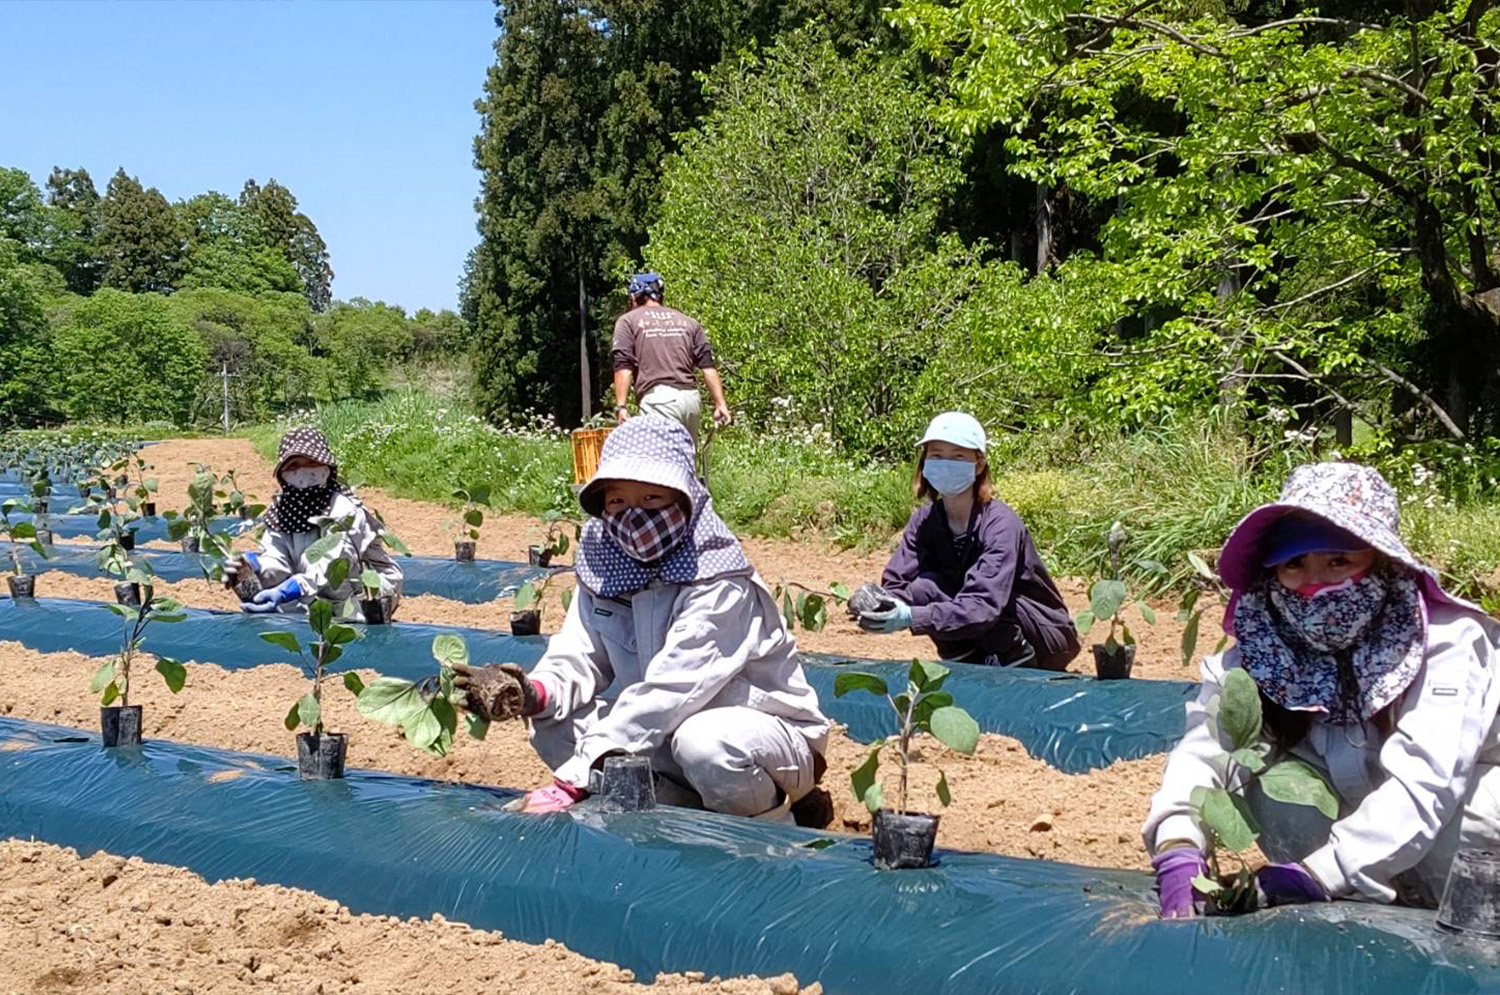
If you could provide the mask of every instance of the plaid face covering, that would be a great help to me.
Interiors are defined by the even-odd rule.
[[[659,509],[630,508],[618,513],[606,514],[603,519],[605,531],[632,559],[645,564],[655,563],[680,544],[689,534],[690,517],[677,502]]]

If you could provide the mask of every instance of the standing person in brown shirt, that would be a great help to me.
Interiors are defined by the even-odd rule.
[[[662,304],[663,280],[657,273],[633,275],[629,284],[630,310],[616,321],[612,347],[617,421],[622,423],[630,418],[627,400],[634,381],[640,410],[670,417],[684,425],[697,445],[701,421],[701,402],[694,370],[700,370],[714,402],[713,416],[716,426],[727,426],[732,420],[711,347],[700,324],[688,315]]]

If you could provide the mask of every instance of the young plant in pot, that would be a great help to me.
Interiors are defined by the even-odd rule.
[[[133,453],[116,462],[110,469],[121,472],[122,482],[128,487],[127,500],[132,511],[137,511],[144,516],[155,516],[156,512],[155,496],[158,490],[158,479],[146,475],[155,467],[137,454]]]
[[[774,589],[773,596],[779,604],[788,629],[794,631],[799,624],[808,632],[821,632],[826,625],[828,602],[841,606],[847,604],[853,592],[841,582],[830,582],[827,591],[808,588],[798,582],[785,582]]]
[[[364,686],[356,675],[345,674],[345,684],[357,694],[357,707],[361,714],[374,721],[397,727],[408,742],[417,748],[438,757],[445,756],[453,748],[459,713],[463,714],[467,732],[473,739],[484,740],[490,722],[466,709],[467,692],[454,686],[455,666],[467,667],[470,658],[463,638],[450,634],[440,634],[432,641],[432,653],[438,664],[438,672],[415,682],[382,677]]]
[[[231,468],[219,480],[219,487],[215,495],[221,499],[220,511],[223,515],[249,521],[257,519],[267,506],[257,501],[254,495],[245,493],[237,481],[237,471]]]
[[[1136,651],[1136,640],[1121,614],[1130,595],[1124,580],[1114,579],[1097,581],[1090,590],[1090,607],[1080,612],[1074,620],[1080,636],[1086,637],[1095,624],[1108,621],[1109,629],[1104,644],[1093,644],[1092,650],[1095,660],[1097,677],[1102,680],[1130,678]],[[1142,619],[1148,624],[1155,624],[1155,612],[1143,600],[1136,602]]]
[[[570,547],[570,541],[566,531],[571,524],[575,540],[581,528],[578,524],[569,520],[559,511],[552,509],[543,514],[543,521],[546,526],[542,542],[528,547],[528,564],[537,567],[549,567],[555,557],[565,555]]]
[[[544,599],[558,574],[550,573],[538,581],[526,581],[517,588],[510,617],[511,633],[518,636],[532,636],[540,634]],[[569,589],[562,592],[561,599],[564,611],[571,606],[573,591]]]
[[[212,471],[200,464],[188,488],[188,505],[182,512],[168,511],[165,516],[168,526],[168,536],[180,542],[184,554],[200,556],[199,564],[206,580],[220,583],[224,578],[224,563],[232,552],[232,538],[226,533],[215,532],[211,526],[217,510],[215,499],[218,479]]]
[[[39,556],[45,559],[48,555],[45,547],[38,539],[36,526],[31,522],[11,522],[9,515],[14,510],[26,511],[26,506],[17,499],[8,499],[0,503],[0,530],[8,541],[7,551],[12,563],[12,572],[6,577],[11,599],[35,596],[35,577],[25,573],[20,546],[27,545]]]
[[[31,496],[30,511],[38,517],[47,515],[50,505],[51,481],[44,465],[40,470],[38,476],[32,480],[29,488]]]
[[[445,524],[453,540],[455,560],[465,562],[474,561],[481,528],[484,521],[484,508],[489,507],[490,487],[486,484],[465,484],[453,490],[453,497],[462,503],[459,517],[445,520]]]
[[[927,733],[948,748],[964,755],[973,755],[979,741],[979,726],[967,712],[953,704],[952,695],[941,689],[951,670],[937,662],[913,660],[908,672],[908,685],[904,691],[893,696],[884,677],[856,671],[837,674],[834,691],[837,698],[852,691],[865,691],[887,699],[895,718],[898,732],[872,743],[863,762],[851,773],[853,793],[873,815],[874,864],[881,870],[930,867],[939,816],[908,811],[908,771],[913,763],[912,740],[917,732]],[[888,747],[893,750],[900,770],[895,810],[887,809],[884,790],[878,777],[881,755]],[[945,807],[952,801],[945,773],[940,769],[935,794]]]
[[[260,633],[262,639],[298,655],[300,666],[312,681],[312,689],[293,703],[284,720],[285,727],[292,733],[304,727],[307,731],[296,734],[298,765],[300,778],[325,780],[343,778],[347,747],[347,734],[327,732],[323,724],[322,687],[327,668],[342,656],[343,646],[357,639],[359,634],[352,628],[336,622],[334,606],[326,600],[316,599],[309,609],[309,625],[316,638],[304,648],[291,631],[279,631]],[[345,673],[344,685],[357,694],[363,687],[356,674]]]
[[[1211,698],[1207,707],[1209,725],[1224,752],[1209,761],[1224,773],[1225,788],[1194,788],[1190,806],[1208,836],[1207,859],[1209,873],[1193,879],[1194,889],[1204,897],[1209,914],[1231,914],[1254,911],[1258,904],[1253,875],[1245,855],[1261,831],[1243,794],[1253,785],[1274,801],[1314,807],[1332,821],[1338,818],[1338,799],[1319,772],[1302,760],[1279,754],[1262,738],[1262,711],[1260,694],[1252,678],[1238,667],[1225,672],[1221,693]]]
[[[98,513],[96,539],[107,546],[116,546],[126,551],[134,550],[135,532],[130,526],[140,518],[130,508],[128,499],[112,496],[109,491],[101,489],[90,493],[83,505],[71,509],[72,513]]]
[[[359,605],[360,611],[367,624],[376,625],[389,624],[392,620],[395,600],[393,596],[382,594],[381,577],[373,568],[364,568],[361,573],[359,581],[362,595]],[[331,568],[330,575],[335,572]]]
[[[101,730],[104,747],[140,745],[141,740],[142,706],[129,704],[133,668],[141,652],[146,629],[151,622],[173,623],[182,621],[186,616],[179,603],[170,598],[154,598],[150,575],[139,568],[132,568],[126,579],[141,585],[142,601],[137,607],[111,604],[103,606],[122,618],[123,636],[119,653],[100,667],[90,682],[90,692],[101,693]],[[182,663],[172,658],[159,657],[154,668],[162,677],[171,693],[177,694],[185,684],[186,670]]]

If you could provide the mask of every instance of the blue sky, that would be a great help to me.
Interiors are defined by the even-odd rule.
[[[465,255],[477,240],[473,202],[479,185],[471,150],[480,119],[473,109],[497,37],[491,0],[372,0],[189,2],[6,0],[0,7],[0,163],[26,169],[40,185],[54,165],[87,167],[101,193],[118,165],[173,201],[211,189],[236,196],[246,178],[276,178],[290,188],[329,245],[336,298],[366,297],[414,309],[453,307]]]

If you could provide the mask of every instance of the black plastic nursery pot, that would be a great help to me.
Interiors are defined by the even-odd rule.
[[[541,617],[539,611],[528,611],[514,612],[510,613],[510,626],[512,634],[518,636],[532,636],[540,634]]]
[[[100,711],[101,725],[101,736],[104,747],[109,748],[141,745],[142,705],[101,707]]]
[[[881,809],[874,814],[872,830],[874,865],[880,869],[914,869],[930,867],[940,817],[921,813],[900,814]]]
[[[133,607],[138,607],[142,604],[141,595],[141,588],[138,583],[126,582],[114,583],[114,593],[118,604]]]
[[[1118,644],[1112,647],[1102,644],[1095,644],[1092,648],[1095,661],[1097,678],[1101,680],[1117,680],[1130,678],[1136,651],[1135,645]]]
[[[359,603],[361,612],[366,623],[372,625],[382,625],[391,623],[394,607],[394,598],[390,596],[383,596],[376,599],[362,599]]]
[[[50,546],[54,545],[55,539],[52,529],[37,529],[37,540],[46,546]]]
[[[643,811],[655,808],[657,804],[652,769],[649,758],[644,756],[614,756],[605,759],[600,785],[600,793],[603,803],[612,810],[625,811]]]
[[[184,535],[180,540],[181,549],[186,554],[195,554],[201,551],[200,537],[193,535]]]
[[[532,545],[528,547],[528,562],[530,566],[537,567],[546,567],[550,566],[551,552],[538,545]]]
[[[12,598],[30,598],[35,596],[35,577],[31,575],[19,576],[11,575],[6,578],[8,587]]]
[[[119,537],[118,542],[122,550],[130,551],[135,548],[136,536],[134,531],[123,532]]]
[[[1446,931],[1490,938],[1500,939],[1500,851],[1468,849],[1459,851],[1454,858],[1436,916],[1437,925]]]
[[[156,504],[153,502],[143,502],[140,507],[143,515],[148,517],[152,517],[156,515]]]
[[[34,498],[32,502],[32,510],[34,514],[39,515],[47,514],[49,509],[49,501],[45,498]]]
[[[473,541],[456,541],[454,544],[454,557],[456,561],[465,562],[470,562],[474,560],[476,555],[477,543]]]
[[[299,733],[296,738],[299,776],[303,779],[328,780],[342,778],[344,774],[347,748],[347,734],[325,732],[320,735],[311,733]]]

